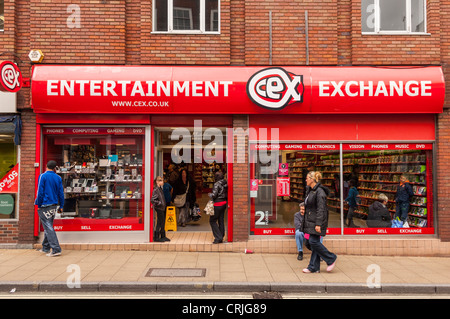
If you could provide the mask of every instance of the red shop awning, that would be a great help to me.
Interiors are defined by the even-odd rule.
[[[443,109],[445,87],[442,68],[438,66],[418,67],[302,67],[295,66],[273,67],[220,67],[198,66],[86,66],[64,65],[37,65],[33,67],[32,82],[32,107],[36,113],[129,114],[364,114],[387,113],[441,113]]]

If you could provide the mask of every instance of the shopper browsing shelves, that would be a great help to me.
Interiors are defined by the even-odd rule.
[[[397,190],[395,195],[396,209],[395,217],[399,217],[404,224],[408,216],[409,209],[410,205],[410,200],[414,193],[411,186],[409,181],[405,175],[401,175],[400,179],[400,183],[397,187]]]
[[[378,200],[373,203],[369,208],[368,216],[366,222],[368,227],[381,228],[391,228],[391,216],[389,211],[387,207],[388,199],[386,195],[381,193],[378,197]]]
[[[347,215],[348,222],[347,225],[349,227],[357,227],[353,222],[353,218],[354,212],[358,206],[357,201],[357,196],[359,195],[358,191],[356,187],[356,180],[353,179],[349,181],[349,183],[350,189],[347,198],[344,200],[348,203],[349,207]]]
[[[193,208],[196,200],[196,196],[195,192],[196,188],[196,185],[194,181],[189,175],[186,169],[182,169],[178,178],[175,184],[173,193],[174,201],[175,206],[179,208],[179,216],[178,223],[181,227],[185,227],[187,222],[189,221],[189,210]]]

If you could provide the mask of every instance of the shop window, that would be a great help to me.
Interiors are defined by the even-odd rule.
[[[193,1],[179,0],[155,0],[153,8],[153,31],[156,32],[181,33],[194,33],[215,32],[219,31],[219,0],[197,0]]]
[[[0,219],[13,219],[17,218],[16,202],[18,189],[18,180],[19,173],[17,161],[17,147],[14,143],[14,124],[10,123],[2,123],[0,126],[0,155],[1,153],[0,162]]]
[[[388,0],[362,0],[361,15],[362,33],[381,33],[385,34],[412,33],[426,33],[426,0],[400,0],[396,1]]]
[[[144,184],[144,128],[53,128],[44,128],[45,141],[44,162],[55,160],[58,164],[56,171],[62,178],[64,187],[65,201],[62,213],[57,215],[54,224],[56,230],[65,231],[87,231],[144,230],[144,199],[145,195]]]
[[[329,200],[329,233],[339,231],[340,223],[339,205],[334,199],[336,195],[333,191],[335,184],[336,177],[339,173],[340,162],[339,155],[339,144],[323,144],[317,145],[307,144],[283,145],[278,149],[272,149],[271,145],[261,148],[256,145],[251,146],[251,179],[250,184],[251,212],[251,227],[252,234],[270,234],[275,235],[294,234],[294,215],[299,209],[299,203],[304,201],[306,189],[306,175],[309,170],[316,170],[321,172],[323,176],[322,183],[330,189]]]
[[[372,232],[374,228],[387,228],[388,230],[377,230],[378,233],[398,233],[398,228],[392,229],[392,220],[400,219],[403,225],[402,229],[408,228],[410,233],[418,232],[423,233],[421,229],[433,228],[432,199],[432,152],[430,144],[343,144],[344,201],[347,197],[352,186],[348,184],[353,180],[359,195],[359,199],[353,214],[353,222],[349,227],[348,218],[349,205],[346,201],[344,207],[345,227],[353,228],[345,231],[350,234],[357,233],[356,229],[360,229],[359,233]],[[380,211],[384,211],[383,216]],[[366,230],[360,228],[370,228]]]
[[[330,190],[327,201],[329,214],[328,234],[372,234],[434,234],[433,223],[432,173],[432,144],[380,144],[281,144],[274,148],[270,145],[251,145],[251,175],[250,186],[251,210],[251,233],[261,235],[273,235],[294,234],[293,216],[299,209],[298,204],[304,201],[306,190],[306,174],[311,170],[322,172],[322,183]],[[349,194],[353,194],[352,187],[356,187],[357,195],[353,201]],[[278,159],[275,166],[264,158]],[[266,156],[267,149],[275,152],[276,156]],[[393,225],[392,220],[396,220],[398,215],[400,222]],[[352,208],[349,215],[349,202]]]

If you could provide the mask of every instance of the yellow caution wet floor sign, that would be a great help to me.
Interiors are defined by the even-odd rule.
[[[177,231],[176,214],[175,206],[168,206],[166,209],[166,214],[165,231],[171,230],[173,231]]]

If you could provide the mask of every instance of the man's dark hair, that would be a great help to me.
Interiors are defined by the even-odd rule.
[[[56,161],[52,160],[50,160],[47,164],[47,168],[52,170],[55,169],[55,168],[57,165]]]
[[[224,179],[224,175],[222,171],[217,171],[215,174],[215,179],[216,181],[220,181],[220,180]]]

